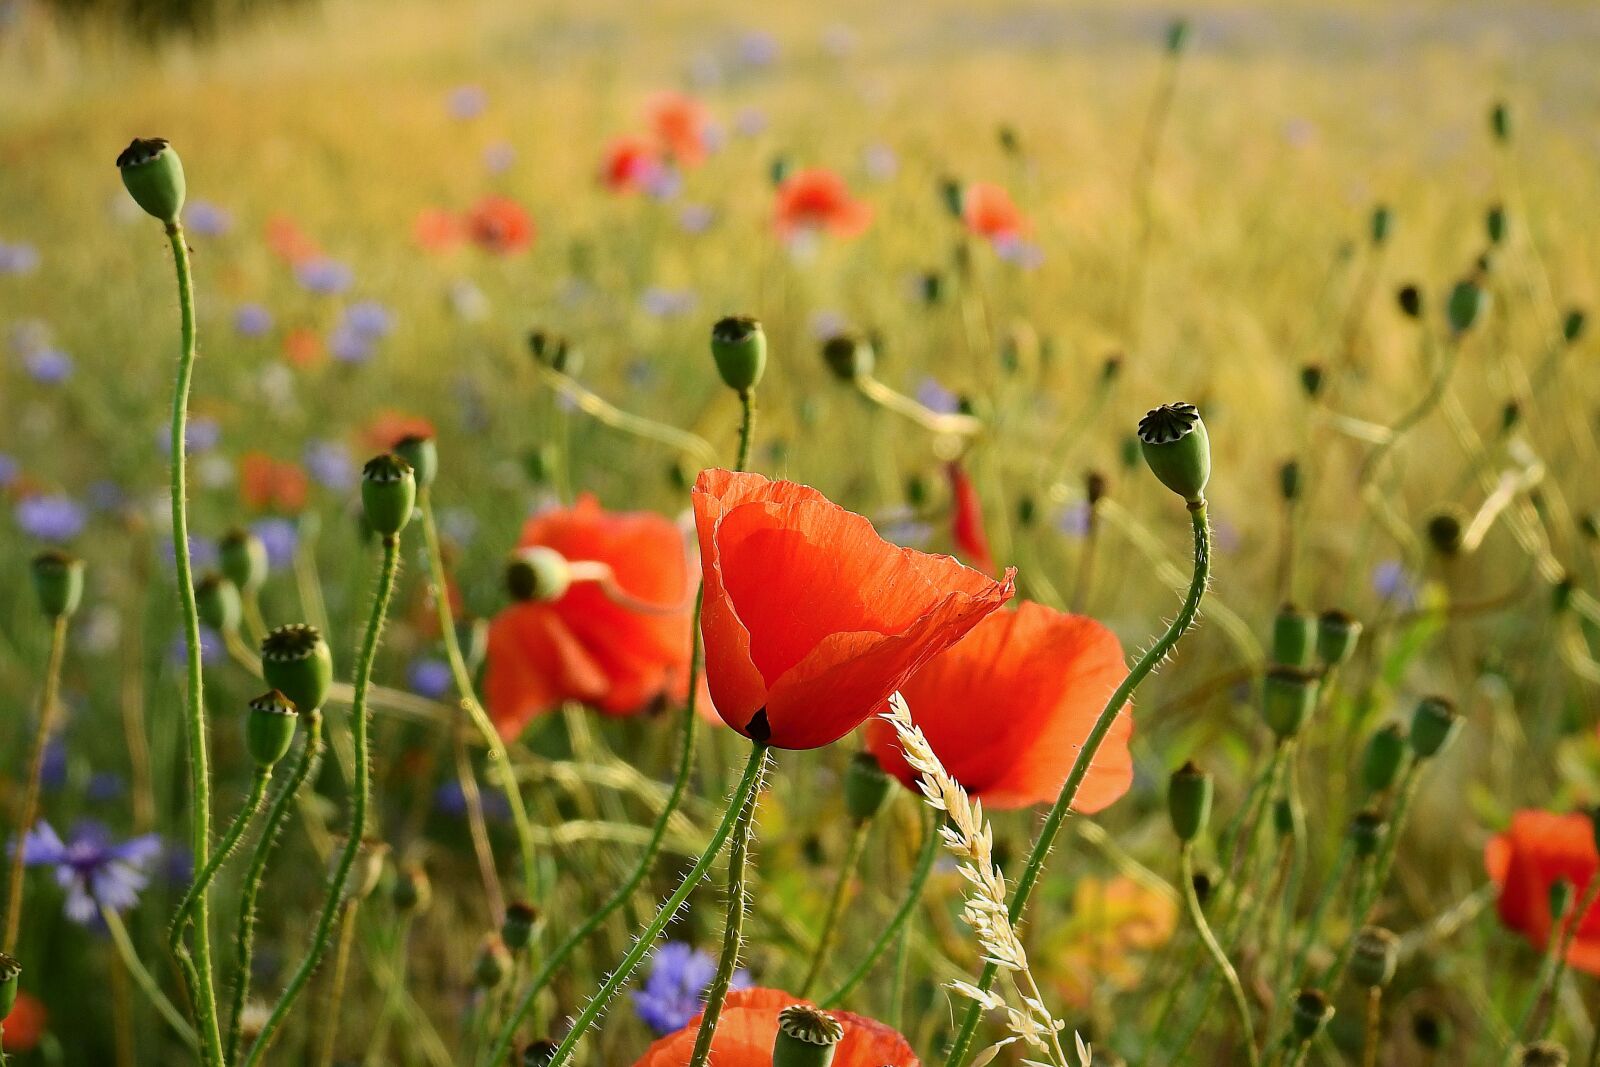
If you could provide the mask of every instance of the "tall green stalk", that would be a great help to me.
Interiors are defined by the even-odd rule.
[[[37,816],[44,759],[59,703],[59,686],[67,632],[67,616],[63,613],[53,620],[51,641],[39,711],[39,719],[29,761],[23,797],[14,838],[16,844],[10,865],[3,940],[0,944],[0,951],[14,952],[19,934],[25,883],[25,857],[23,843]]]
[[[915,870],[901,903],[870,949],[847,978],[820,1003],[823,1008],[837,1007],[860,984],[908,921],[920,900],[938,853],[939,825],[936,820],[925,831]]]
[[[800,997],[807,997],[819,976],[826,959],[838,920],[842,912],[849,884],[855,874],[871,824],[869,820],[859,820],[853,829],[845,855],[841,861],[836,879],[818,936],[815,950],[807,972],[797,992]]]
[[[1204,914],[1194,884],[1192,844],[1185,841],[1181,851],[1181,888],[1189,917],[1198,935],[1227,986],[1239,1016],[1249,1062],[1254,1065],[1260,1062],[1255,1042],[1254,1029],[1250,1008],[1238,975],[1226,953],[1218,943]]]
[[[270,766],[258,768],[255,773],[246,799],[207,864],[199,873],[181,901],[168,933],[168,947],[176,956],[187,953],[183,938],[198,899],[204,894],[223,864],[235,850],[249,824],[259,809],[272,776],[272,770]]]

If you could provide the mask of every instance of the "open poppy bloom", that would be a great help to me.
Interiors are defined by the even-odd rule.
[[[1014,594],[1012,571],[1000,583],[947,557],[897,547],[880,538],[866,519],[841,508],[810,487],[721,469],[702,470],[691,493],[705,579],[702,631],[708,687],[721,719],[744,735],[785,749],[816,748],[832,743],[866,720],[918,668],[953,644]]]
[[[651,512],[605,512],[591,495],[583,495],[573,507],[548,512],[528,520],[518,547],[549,547],[573,563],[592,562],[609,568],[611,586],[636,604],[660,606],[648,612],[620,602],[598,581],[574,581],[557,600],[518,602],[500,612],[490,625],[484,687],[489,712],[504,738],[514,737],[535,717],[569,700],[582,702],[613,716],[639,713],[660,697],[685,698],[690,658],[692,590],[683,537],[675,523]]]
[[[1022,602],[1015,612],[1001,611],[984,618],[965,638],[921,668],[900,687],[912,717],[950,774],[971,794],[994,809],[1016,808],[1055,800],[1089,731],[1127,670],[1119,641],[1106,627],[1091,618],[1063,613],[1036,603]],[[1132,759],[1127,745],[1132,731],[1132,715],[1125,707],[1113,724],[1075,798],[1074,811],[1098,812],[1124,794],[1132,781]],[[884,769],[912,787],[917,773],[906,763],[892,724],[876,719],[868,725],[867,745]]]
[[[952,536],[957,552],[971,566],[987,574],[995,574],[996,568],[986,535],[981,504],[969,475],[960,461],[951,461],[946,468],[953,495]]]
[[[439,208],[426,208],[419,213],[413,227],[414,237],[418,244],[427,251],[438,253],[449,251],[461,243],[466,237],[462,221],[452,212]]]
[[[535,227],[527,211],[515,201],[503,196],[493,195],[483,198],[466,216],[467,231],[473,242],[487,251],[502,255],[523,251],[531,245],[535,236]]]
[[[317,258],[322,254],[320,246],[291,219],[284,215],[274,215],[266,223],[266,238],[269,249],[280,259],[289,264],[296,264]]]
[[[732,991],[727,995],[711,1044],[710,1061],[720,1067],[771,1067],[781,1011],[789,1006],[811,1003],[780,990],[765,988]],[[832,1060],[833,1067],[918,1067],[919,1061],[907,1041],[895,1030],[879,1022],[853,1013],[829,1011],[844,1030]],[[686,1026],[652,1044],[634,1067],[682,1067],[690,1062],[700,1023],[699,1015]]]
[[[991,240],[1019,237],[1028,229],[1027,221],[1004,188],[994,183],[974,183],[965,187],[962,196],[962,215],[969,232]]]
[[[662,166],[653,145],[645,139],[633,135],[615,138],[607,147],[602,163],[600,177],[604,184],[614,192],[644,192]]]
[[[242,456],[239,465],[239,482],[241,498],[246,507],[256,511],[273,511],[286,514],[294,514],[304,509],[309,491],[309,480],[305,472],[295,463],[276,460],[264,453],[252,451]]]
[[[1600,860],[1595,841],[1595,824],[1587,813],[1560,814],[1539,810],[1526,810],[1515,813],[1508,831],[1491,839],[1485,850],[1485,865],[1489,876],[1499,889],[1497,909],[1502,925],[1525,936],[1537,950],[1545,950],[1552,936],[1560,936],[1550,906],[1550,889],[1557,881],[1564,880],[1572,887],[1573,908],[1582,900],[1590,880],[1600,874]],[[1568,956],[1570,966],[1600,976],[1600,908],[1591,907],[1586,914],[1576,917],[1578,925]]]
[[[826,231],[841,236],[855,236],[864,231],[871,219],[871,206],[852,198],[844,181],[838,174],[822,168],[808,168],[797,171],[784,180],[777,190],[774,223],[780,236],[787,238],[801,231]]]
[[[707,153],[706,142],[707,118],[704,106],[697,100],[683,93],[667,91],[654,94],[646,102],[646,119],[660,151],[682,167],[691,167],[702,163]]]

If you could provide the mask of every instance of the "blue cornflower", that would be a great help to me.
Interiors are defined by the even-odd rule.
[[[868,176],[879,181],[886,181],[895,177],[899,168],[898,158],[891,147],[882,143],[875,143],[867,146],[863,151],[863,166]]]
[[[1418,597],[1418,588],[1414,579],[1403,563],[1398,560],[1389,560],[1378,563],[1374,568],[1372,574],[1372,585],[1375,592],[1385,601],[1401,607],[1410,607],[1416,604]]]
[[[448,101],[448,109],[452,117],[461,120],[468,120],[476,117],[484,111],[488,103],[486,91],[478,85],[462,85],[451,91]]]
[[[7,488],[15,482],[20,473],[20,463],[10,454],[0,453],[0,488]]]
[[[843,313],[832,309],[820,309],[813,312],[809,318],[808,326],[811,336],[820,341],[824,341],[849,331],[849,321]]]
[[[500,174],[505,172],[513,166],[516,160],[516,152],[514,147],[506,142],[498,142],[489,146],[484,150],[483,157],[484,166],[490,174]]]
[[[43,541],[62,542],[71,540],[81,533],[88,519],[84,507],[71,498],[61,494],[39,494],[23,498],[14,506],[14,517],[20,529],[27,535]]]
[[[348,447],[341,442],[326,440],[312,440],[303,451],[303,462],[310,475],[320,484],[333,491],[346,491],[355,485],[355,466]]]
[[[297,279],[304,288],[319,295],[334,295],[348,290],[354,279],[353,271],[346,263],[326,258],[315,258],[300,263],[295,269]]]
[[[41,384],[59,384],[70,378],[74,368],[74,362],[70,356],[62,350],[51,347],[43,347],[28,353],[23,357],[24,368],[30,377]]]
[[[1003,234],[993,239],[993,246],[998,257],[1002,260],[1024,269],[1035,269],[1043,265],[1045,256],[1042,249],[1037,245],[1027,241],[1014,234]]]
[[[431,657],[421,657],[412,661],[407,670],[407,685],[415,694],[432,699],[440,699],[448,693],[453,683],[451,668],[444,660]]]
[[[916,399],[924,406],[933,411],[945,414],[955,413],[959,410],[960,404],[959,399],[955,393],[945,387],[933,377],[927,376],[920,381],[916,391]]]
[[[212,237],[224,235],[232,228],[233,221],[230,213],[212,202],[201,200],[189,201],[183,212],[186,228],[191,232],[201,236]]]
[[[68,746],[60,736],[55,736],[48,741],[45,748],[40,773],[40,781],[43,788],[47,790],[59,789],[67,783],[70,771]]]
[[[442,814],[458,818],[465,817],[467,810],[465,796],[458,780],[452,778],[439,786],[435,793],[434,806]],[[503,821],[510,816],[509,803],[504,792],[492,787],[480,786],[480,796],[486,820]]]
[[[261,337],[273,328],[273,317],[266,307],[257,303],[246,303],[237,307],[234,316],[234,330],[242,336],[252,338]]]
[[[38,268],[40,261],[40,254],[35,246],[23,243],[10,243],[0,242],[0,275],[19,275],[31,273]]]
[[[641,989],[632,992],[635,1009],[640,1018],[660,1036],[683,1028],[702,1010],[704,995],[715,974],[716,962],[712,956],[684,942],[668,942],[654,949],[651,956],[651,969]],[[746,988],[751,984],[749,973],[741,969],[734,974],[730,988]]]
[[[686,290],[676,290],[658,286],[653,286],[645,290],[641,297],[641,305],[647,313],[659,318],[669,318],[687,314],[694,310],[697,300],[693,292]]]
[[[200,650],[202,664],[209,665],[219,662],[224,656],[226,647],[222,636],[209,626],[200,625]],[[175,666],[181,668],[187,664],[187,641],[184,635],[178,634],[173,639],[169,647],[169,661]]]
[[[757,68],[769,67],[778,60],[780,49],[777,39],[769,33],[762,31],[749,31],[740,36],[737,49],[739,60],[748,67]]]
[[[281,517],[269,517],[258,520],[251,525],[251,530],[261,541],[266,551],[270,568],[281,570],[291,567],[298,544],[298,528],[293,520]]]
[[[71,839],[65,843],[47,822],[42,821],[24,835],[21,861],[28,866],[53,866],[58,884],[66,890],[65,913],[71,921],[84,925],[98,923],[101,907],[120,914],[136,904],[139,892],[148,884],[148,865],[160,855],[163,846],[159,834],[147,834],[116,844],[102,824],[86,820],[75,825]]]
[[[680,228],[687,233],[697,235],[705,232],[714,224],[716,216],[713,208],[704,204],[695,203],[685,205],[679,210],[678,219]]]
[[[1068,505],[1057,515],[1056,524],[1059,530],[1070,537],[1077,538],[1085,537],[1089,533],[1091,521],[1091,510],[1087,501],[1080,500]]]
[[[901,505],[886,510],[873,518],[873,525],[885,540],[902,547],[920,548],[931,542],[933,531],[931,525],[919,519],[911,508]]]
[[[734,119],[733,126],[736,133],[744,137],[755,137],[766,131],[769,124],[766,114],[758,108],[746,107],[738,112]]]
[[[364,300],[352,304],[343,312],[342,325],[359,335],[371,339],[377,339],[388,335],[393,330],[393,316],[389,309],[378,301]]]
[[[342,363],[354,365],[367,362],[373,356],[373,343],[371,338],[353,329],[347,324],[341,324],[328,336],[328,350],[334,359]]]
[[[86,786],[86,794],[90,800],[97,802],[106,802],[121,798],[126,793],[126,782],[123,776],[115,772],[101,771],[92,774]]]

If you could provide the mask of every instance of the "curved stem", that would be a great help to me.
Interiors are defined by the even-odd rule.
[[[689,1067],[706,1067],[721,1012],[743,944],[743,931],[749,896],[746,874],[761,780],[771,762],[771,747],[757,741],[751,759],[758,764],[755,788],[750,791],[733,832],[728,873],[728,900],[722,949],[717,969],[706,994],[706,999],[690,1061]]]
[[[830,1008],[838,1005],[863,981],[909,919],[920,900],[938,854],[939,836],[937,822],[926,828],[915,870],[902,902],[871,948],[847,978],[831,993],[821,1001],[821,1007]]]
[[[883,409],[910,420],[928,432],[970,438],[980,435],[985,425],[975,416],[959,413],[941,413],[928,408],[921,403],[893,389],[871,375],[857,375],[853,381],[859,392],[868,400]]]
[[[342,921],[338,944],[335,955],[334,969],[325,1010],[326,1018],[325,1029],[318,1062],[319,1067],[328,1067],[332,1064],[339,1031],[340,1013],[352,944],[357,928],[356,921],[359,913],[360,897],[354,897],[344,905],[345,915]]]
[[[1249,1061],[1253,1065],[1260,1063],[1255,1041],[1254,1028],[1249,1005],[1235,968],[1218,942],[1206,919],[1193,883],[1192,843],[1185,843],[1181,851],[1182,891],[1187,911],[1197,933],[1227,985],[1239,1017]]]
[[[843,908],[849,885],[853,878],[862,853],[870,826],[870,820],[861,820],[856,823],[840,866],[819,933],[814,954],[805,977],[796,992],[801,999],[807,997],[819,976]]]
[[[371,787],[367,697],[371,674],[399,564],[399,534],[383,537],[383,559],[376,593],[357,661],[351,728],[355,751],[355,778],[352,788],[352,807],[349,835],[333,875],[309,951],[281,995],[245,1061],[246,1067],[253,1067],[261,1061],[280,1026],[324,956],[343,903],[354,864],[362,846]]]
[[[1078,753],[1068,777],[1039,834],[1011,898],[1008,913],[1013,925],[1020,921],[1030,895],[1073,801],[1114,721],[1140,685],[1166,657],[1195,620],[1210,574],[1210,535],[1205,502],[1189,505],[1194,542],[1193,573],[1183,606],[1170,625],[1140,659],[1111,696]],[[962,1067],[971,1051],[983,1008],[976,1000],[968,1008],[947,1060],[948,1067]],[[991,963],[985,965],[977,987],[986,992],[993,987],[999,968]]]
[[[13,840],[16,842],[9,871],[4,938],[0,942],[6,952],[14,952],[19,934],[25,883],[25,850],[23,843],[37,816],[44,759],[59,703],[59,685],[67,632],[67,618],[63,615],[54,619],[49,653],[39,711],[39,719],[29,761],[23,799]]]
[[[215,877],[224,863],[234,852],[250,822],[259,809],[272,776],[271,767],[257,769],[246,799],[204,869],[200,871],[180,903],[168,935],[168,946],[175,954],[183,950],[183,933],[191,918],[195,902]]]
[[[1600,893],[1600,876],[1592,876],[1575,908],[1569,912],[1559,937],[1551,940],[1553,950],[1549,975],[1544,975],[1522,1026],[1522,1040],[1532,1043],[1543,1039],[1549,1027],[1550,1015],[1566,971],[1569,953],[1583,918],[1589,913]]]
[[[566,374],[549,367],[536,365],[541,375],[553,389],[564,396],[581,410],[603,424],[618,430],[661,443],[693,456],[707,466],[715,465],[715,451],[709,442],[695,434],[619,409]]]
[[[225,1064],[238,1060],[242,1043],[241,1022],[251,985],[256,904],[269,858],[289,809],[319,758],[322,742],[322,717],[319,709],[303,714],[306,721],[306,737],[300,754],[288,780],[269,806],[262,833],[254,851],[241,892],[240,905],[235,932],[235,973],[226,1049]]]
[[[99,911],[102,920],[125,967],[156,1010],[185,1044],[192,1049],[200,1051],[199,1038],[178,1010],[162,992],[157,982],[140,960],[137,952],[119,915],[113,910],[101,904]]]

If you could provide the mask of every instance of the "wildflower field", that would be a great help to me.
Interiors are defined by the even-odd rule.
[[[287,4],[0,2],[0,776],[0,1065],[775,1067],[1600,1065],[1600,377],[1590,314],[1600,296],[1600,10],[1582,2],[784,4],[351,0]],[[197,31],[159,28],[183,10],[215,12]]]

